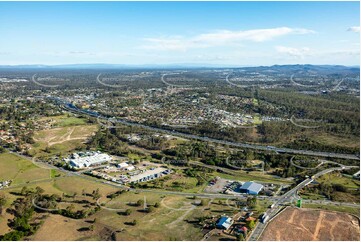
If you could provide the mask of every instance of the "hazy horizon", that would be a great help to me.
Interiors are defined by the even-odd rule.
[[[0,2],[0,31],[2,35],[0,42],[0,65],[52,65],[100,63],[134,65],[147,65],[151,64],[162,65],[181,65],[188,62],[196,65],[225,66],[262,66],[292,64],[321,64],[359,66],[360,8],[359,2]]]

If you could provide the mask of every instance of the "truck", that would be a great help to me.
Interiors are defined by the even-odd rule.
[[[268,213],[264,213],[262,217],[261,218],[261,223],[265,224],[268,220],[269,219],[269,215],[266,214]]]

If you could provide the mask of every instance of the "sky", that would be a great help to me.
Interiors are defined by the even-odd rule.
[[[245,66],[284,64],[325,64],[360,65],[360,2],[0,2],[0,65],[44,64],[48,65],[63,64],[103,63],[136,65],[149,64],[165,65],[174,64],[195,64]]]

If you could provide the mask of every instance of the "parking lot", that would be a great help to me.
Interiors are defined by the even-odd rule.
[[[225,179],[217,177],[218,178],[215,178],[214,182],[212,182],[206,187],[204,191],[208,193],[222,193],[229,182],[227,179]]]

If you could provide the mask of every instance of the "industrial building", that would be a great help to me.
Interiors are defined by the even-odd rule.
[[[156,168],[152,170],[147,170],[140,174],[135,175],[130,177],[130,182],[134,182],[136,183],[140,182],[144,182],[159,178],[164,175],[166,175],[170,173],[170,170],[163,168]]]
[[[233,221],[230,217],[224,216],[222,217],[218,220],[216,224],[216,228],[220,229],[224,229],[226,230],[230,228],[233,223]]]
[[[246,182],[238,189],[240,193],[246,193],[252,195],[256,195],[263,189],[263,185],[250,181],[248,182]]]
[[[71,156],[73,157],[69,159],[69,164],[72,168],[79,169],[80,169],[92,166],[97,165],[108,162],[112,160],[111,156],[110,156],[107,154],[102,153],[98,151],[99,152],[86,152],[84,155],[80,156],[77,154],[76,153]]]

